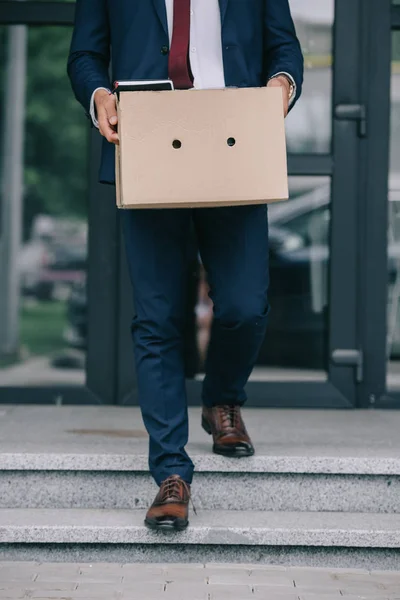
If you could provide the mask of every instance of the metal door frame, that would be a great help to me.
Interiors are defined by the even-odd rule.
[[[363,61],[360,66],[362,70],[362,90],[368,110],[368,140],[362,156],[364,190],[361,198],[360,211],[360,225],[363,235],[359,251],[361,259],[359,268],[360,278],[360,315],[359,323],[365,359],[365,378],[359,390],[359,406],[381,408],[400,408],[400,394],[389,394],[386,390],[387,360],[387,329],[388,259],[387,254],[388,232],[388,185],[390,140],[392,36],[392,32],[400,29],[400,5],[393,5],[391,0],[366,0]]]

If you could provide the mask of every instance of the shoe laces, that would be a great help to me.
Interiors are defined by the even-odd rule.
[[[192,499],[190,487],[185,481],[176,475],[172,475],[165,480],[162,485],[162,492],[161,501],[164,502],[170,499],[174,499],[181,502],[184,497],[185,491],[192,505],[194,513],[197,515],[197,512]]]
[[[240,428],[240,407],[237,405],[222,405],[215,408],[217,408],[222,427],[224,431],[232,431],[236,430]]]

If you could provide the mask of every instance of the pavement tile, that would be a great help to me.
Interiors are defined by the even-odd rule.
[[[294,595],[288,592],[277,592],[271,588],[268,592],[264,591],[260,594],[253,594],[253,600],[299,600],[299,595]]]
[[[328,593],[324,594],[312,592],[308,593],[300,593],[299,598],[302,600],[327,600],[331,598],[339,599],[354,600],[386,600],[388,595],[382,595],[374,593],[366,595],[362,593],[358,594],[356,593],[349,595],[343,596],[340,592],[334,593]]]
[[[208,591],[210,595],[210,600],[247,600],[254,599],[254,595],[252,591],[252,587],[249,585],[225,585],[211,584],[208,587]]]
[[[32,570],[26,570],[19,568],[13,568],[9,567],[9,568],[0,569],[0,581],[11,580],[16,581],[14,580],[25,581],[32,581],[36,576],[37,578],[38,571]]]
[[[298,600],[298,595],[295,590],[291,591],[285,588],[276,588],[268,586],[255,586],[253,594],[253,600]]]
[[[256,584],[275,586],[283,586],[289,588],[294,588],[293,578],[290,575],[286,570],[280,570],[276,571],[272,570],[250,569],[217,569],[217,570],[209,568],[206,571],[209,577],[209,583],[223,583],[230,584],[234,583],[241,584],[258,585]]]
[[[93,595],[79,596],[78,599],[81,600],[122,600],[121,594],[116,594],[114,595]],[[54,596],[50,597],[45,595],[34,596],[34,600],[73,600],[77,597],[68,595],[61,597],[56,597]],[[28,597],[25,599],[28,600]],[[136,600],[138,600],[136,596]],[[144,600],[143,598],[140,600]]]
[[[369,571],[370,576],[375,576],[375,575],[379,577],[382,576],[387,576],[396,578],[400,581],[400,572],[398,571],[375,570],[374,570]]]
[[[183,583],[183,584],[172,583],[167,585],[165,591],[160,597],[154,597],[154,600],[209,600],[209,586],[196,583],[193,585]],[[233,600],[231,596],[230,600]]]
[[[249,582],[253,585],[271,586],[278,587],[282,587],[290,589],[295,589],[294,582],[290,572],[284,571],[271,571],[255,570],[250,572]]]
[[[133,566],[137,567],[140,565],[125,565],[122,563],[95,563],[91,564],[83,564],[79,566],[80,573],[89,573],[87,572],[95,573],[99,573],[97,572],[104,573],[109,572],[113,573],[123,569],[126,566]]]
[[[296,567],[287,567],[287,570],[291,572],[294,576],[297,574],[302,574],[312,572],[316,575],[329,574],[327,575],[348,574],[352,574],[369,575],[370,571],[363,569],[345,569],[341,568],[321,567],[315,567],[300,566]]]
[[[280,566],[257,564],[244,563],[240,563],[232,565],[225,563],[206,563],[203,567],[207,570],[219,570],[217,569],[225,570],[228,568],[241,569],[249,571],[255,570],[276,571],[287,571],[289,567]]]
[[[190,564],[186,567],[182,566],[178,566],[170,565],[164,572],[164,579],[167,583],[170,582],[197,582],[201,584],[206,584],[208,581],[208,571],[203,568],[192,568]]]
[[[94,592],[101,594],[106,593],[111,593],[115,591],[123,591],[124,586],[121,582],[115,584],[111,583],[83,582],[79,582],[77,586],[77,590],[80,594],[87,591]]]
[[[79,564],[75,563],[37,563],[36,568],[37,572],[45,571],[46,573],[69,574],[79,574],[81,568]]]
[[[165,583],[166,579],[166,566],[157,566],[142,564],[137,565],[124,565],[122,569],[122,580],[124,584],[135,584],[139,582],[143,583],[147,582],[154,583]]]
[[[121,566],[123,576],[127,576],[133,574],[140,573],[144,571],[150,574],[157,574],[162,573],[171,566],[178,568],[186,566],[184,565],[180,565],[176,564],[170,565],[164,565],[142,564],[138,564],[125,564]],[[187,568],[190,565],[186,565]]]
[[[308,585],[301,587],[297,587],[295,588],[298,595],[314,594],[325,595],[336,595],[334,594],[342,595],[342,589],[338,586]],[[355,594],[354,590],[352,593]]]
[[[157,564],[153,563],[152,565],[144,565],[148,567],[148,568],[155,567],[163,569],[176,568],[184,568],[192,570],[204,570],[207,566],[203,563],[179,563]],[[220,565],[216,564],[211,564],[210,567],[217,567],[219,566],[223,568],[231,567],[225,563],[221,563]]]
[[[228,567],[224,570],[222,569],[212,569],[210,566],[206,571],[208,578],[210,584],[228,584],[251,585],[250,580],[250,576],[251,572],[250,569],[237,569],[234,567]]]
[[[44,600],[256,600],[400,600],[400,572],[352,570],[274,567],[261,565],[204,564],[148,564],[64,564],[16,563],[0,563],[0,600],[17,600],[21,599]]]
[[[77,589],[72,592],[55,590],[34,590],[30,597],[35,599],[42,598],[40,599],[71,600],[89,598],[98,599],[100,600],[108,598],[110,600],[116,599],[122,596],[122,590],[115,590],[99,591],[98,589],[94,590],[88,590],[82,591]]]
[[[109,570],[104,572],[98,571],[86,570],[80,573],[76,578],[78,581],[85,582],[91,582],[91,581],[100,583],[109,584],[118,583],[122,581],[123,577],[123,573],[122,569],[116,569],[114,572]]]
[[[161,583],[153,582],[147,582],[143,583],[139,583],[126,586],[122,588],[122,596],[136,595],[136,599],[139,600],[141,596],[145,597],[148,593],[154,594],[158,594],[158,596],[162,597],[165,590],[165,584]]]
[[[35,590],[48,591],[74,591],[77,587],[77,582],[58,582],[56,581],[52,582],[34,581],[36,582],[26,583],[25,585],[25,589],[35,591]]]
[[[34,580],[35,582],[46,583],[52,584],[60,582],[69,582],[77,584],[79,580],[79,574],[69,576],[65,574],[62,574],[59,576],[55,574],[48,574],[44,572],[38,574]]]
[[[164,575],[156,576],[151,577],[151,576],[145,574],[140,574],[136,577],[128,578],[123,578],[122,584],[124,589],[126,588],[128,589],[139,584],[143,585],[147,583],[156,583],[159,585],[165,585],[166,579]]]
[[[119,586],[123,581],[122,575],[113,577],[101,576],[97,577],[87,575],[89,576],[79,576],[75,578],[77,584],[88,583],[97,584],[95,583],[106,585],[113,586]]]
[[[286,566],[276,565],[251,564],[246,564],[248,565],[242,565],[244,566],[248,569],[252,571],[260,570],[264,571],[283,572],[290,572],[290,568]]]
[[[398,585],[400,590],[400,574],[394,573],[388,573],[380,575],[372,573],[368,575],[363,575],[346,573],[341,575],[338,573],[336,581],[341,585],[355,585],[359,584],[382,585]]]
[[[372,581],[358,582],[351,582],[339,583],[338,587],[339,587],[343,595],[349,595],[357,593],[360,594],[371,594],[376,593],[384,594],[385,591],[387,596],[390,591],[394,593],[394,592],[399,590],[399,584],[385,584],[377,582]]]
[[[343,596],[339,593],[337,594],[329,594],[322,596],[319,594],[302,594],[299,596],[299,600],[343,600]],[[349,600],[359,600],[358,596],[357,597],[349,598]],[[375,598],[372,600],[380,600],[382,599]]]
[[[296,588],[303,591],[306,589],[314,588],[318,590],[324,589],[333,591],[340,590],[340,583],[335,579],[326,575],[318,575],[314,577],[311,571],[307,575],[297,576],[294,580],[294,584]]]
[[[8,579],[3,581],[0,576],[0,591],[8,590],[18,588],[26,587],[30,587],[35,584],[33,579],[24,581],[22,581],[19,579]]]

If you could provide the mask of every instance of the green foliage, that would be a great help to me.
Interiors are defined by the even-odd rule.
[[[87,213],[88,171],[88,147],[89,127],[83,111],[74,98],[66,72],[66,66],[72,32],[72,27],[29,26],[27,54],[27,81],[25,161],[24,231],[28,231],[33,217],[39,213],[63,216],[85,217]],[[7,58],[8,27],[0,27],[0,91],[2,100],[0,104],[1,114],[4,114],[4,68]]]
[[[26,185],[26,197],[25,208],[31,215],[41,211],[55,215],[86,215],[87,185],[88,124],[82,109],[74,99],[66,73],[66,65],[72,30],[65,27],[33,27],[29,29],[28,56],[28,83],[27,88],[25,181]]]
[[[66,305],[62,302],[45,302],[30,306],[22,306],[20,327],[21,331],[21,344],[28,350],[29,354],[37,356],[49,354],[61,349],[66,345],[63,339],[63,332],[65,325]]]

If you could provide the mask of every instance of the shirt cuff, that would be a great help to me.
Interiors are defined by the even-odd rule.
[[[98,129],[99,129],[99,124],[97,118],[95,104],[95,100],[94,102],[95,95],[98,90],[104,90],[108,92],[108,93],[112,93],[111,92],[108,88],[103,87],[99,87],[94,90],[94,91],[91,97],[90,106],[90,115],[94,126]]]
[[[292,105],[296,97],[297,93],[297,88],[296,83],[293,77],[287,72],[278,72],[269,79],[273,79],[277,77],[282,75],[287,77],[293,86],[293,93],[289,101],[289,107]]]

